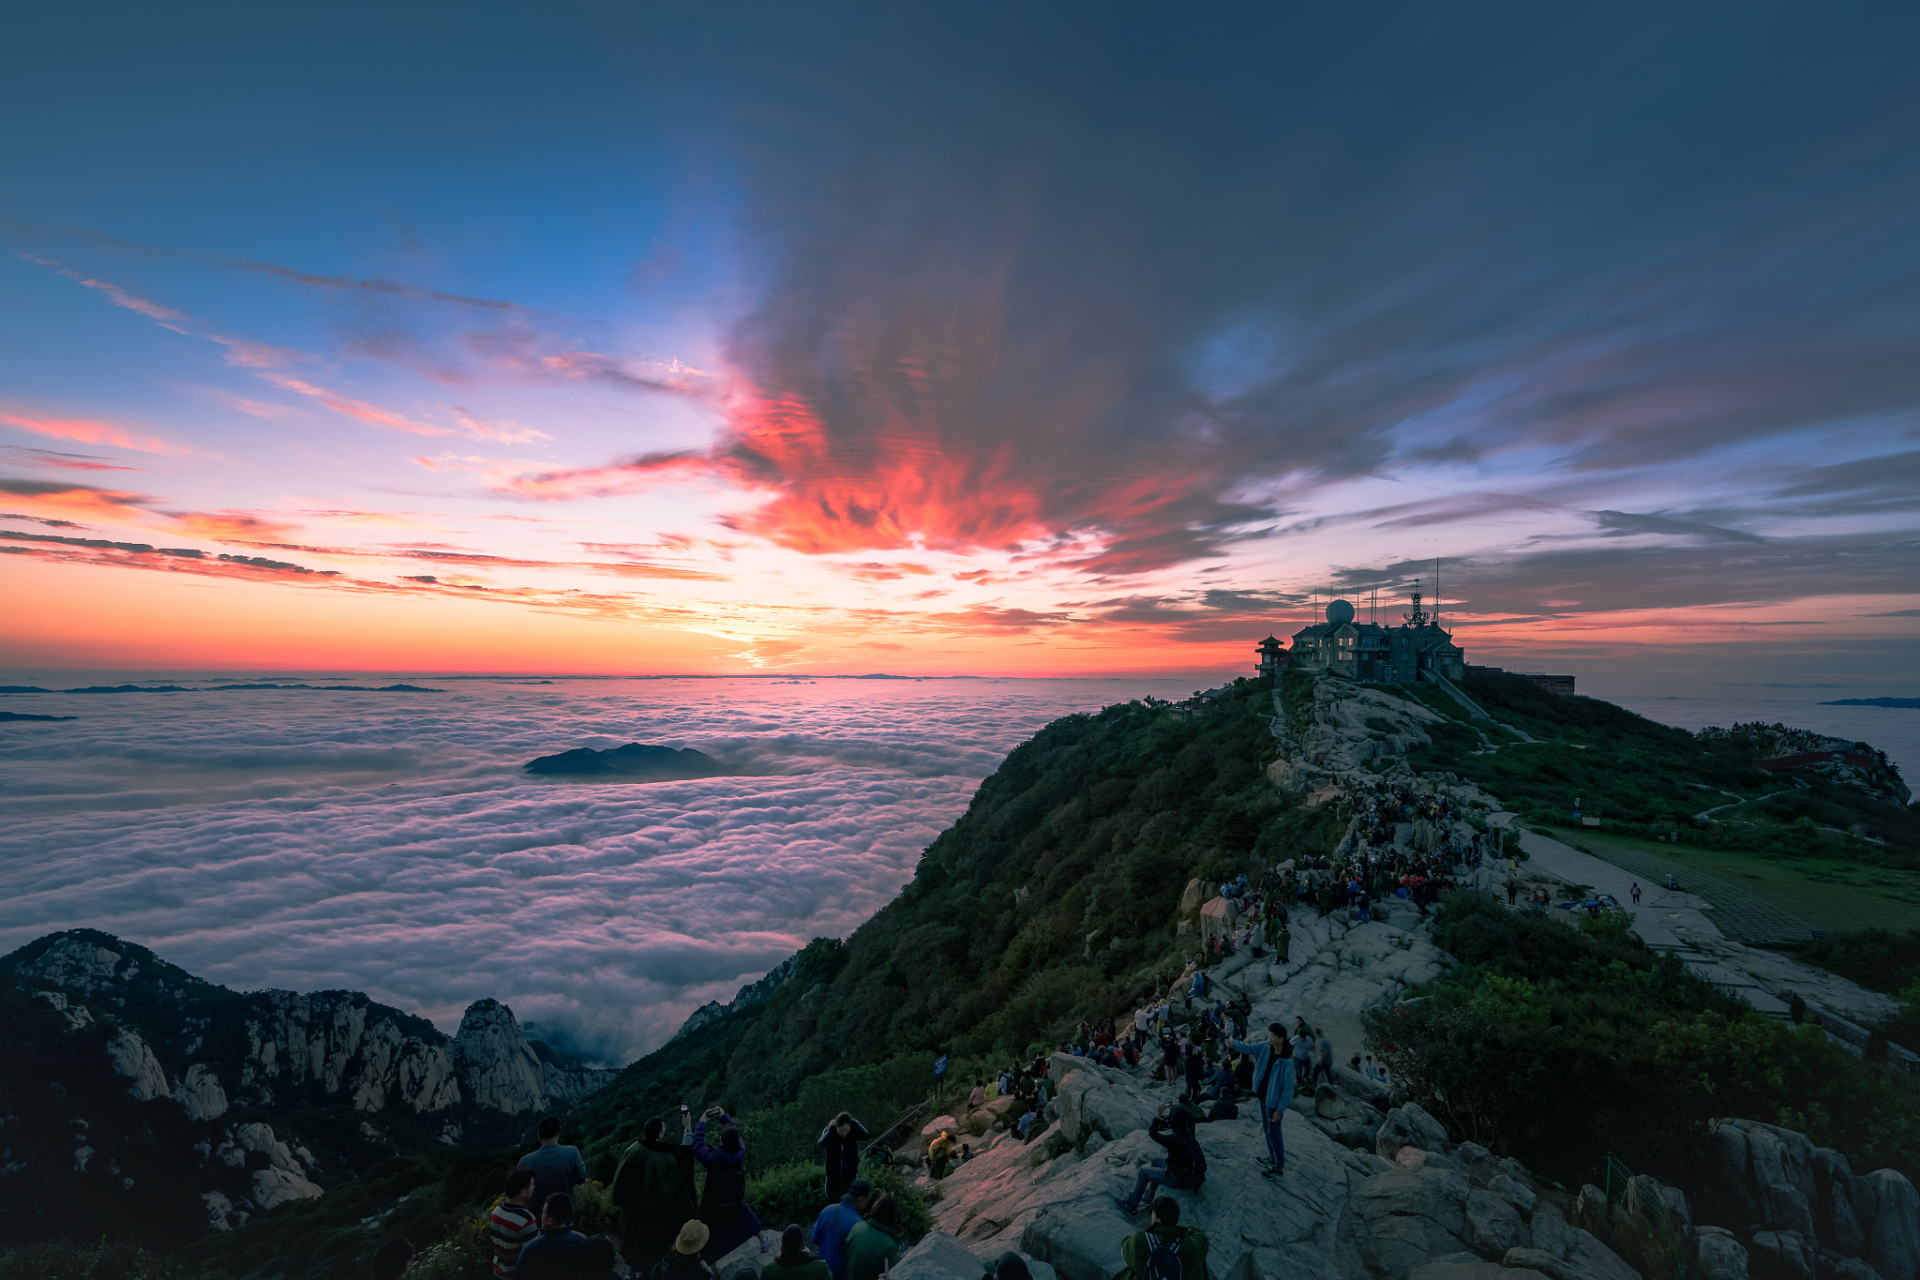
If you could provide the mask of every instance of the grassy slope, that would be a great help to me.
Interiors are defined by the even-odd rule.
[[[1556,838],[1646,876],[1670,870],[1682,884],[1713,900],[1717,881],[1754,894],[1822,930],[1873,928],[1904,930],[1920,928],[1920,873],[1841,859],[1771,855],[1736,849],[1712,849],[1686,843],[1670,843],[1604,830],[1561,828],[1533,823]]]

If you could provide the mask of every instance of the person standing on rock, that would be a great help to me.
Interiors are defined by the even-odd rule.
[[[1333,1083],[1332,1073],[1334,1062],[1334,1050],[1325,1027],[1320,1027],[1317,1031],[1313,1068],[1309,1078],[1310,1083],[1317,1077],[1329,1085]]]
[[[824,1127],[816,1144],[826,1164],[825,1197],[830,1204],[841,1199],[858,1176],[860,1145],[870,1137],[868,1130],[848,1112],[843,1111]],[[977,1083],[974,1092],[980,1101],[969,1101],[972,1108],[984,1105],[984,1086]]]
[[[1122,1250],[1125,1266],[1115,1280],[1208,1280],[1207,1257],[1209,1242],[1205,1233],[1194,1227],[1179,1225],[1180,1205],[1171,1197],[1163,1195],[1153,1200],[1151,1226],[1123,1241]]]
[[[653,1116],[643,1126],[641,1141],[620,1163],[609,1190],[612,1205],[623,1213],[620,1254],[636,1272],[644,1274],[665,1257],[686,1221],[697,1215],[690,1124],[683,1107],[681,1142],[666,1140],[666,1120]]]
[[[852,1229],[862,1221],[871,1202],[873,1187],[864,1178],[856,1178],[841,1201],[827,1206],[818,1217],[811,1233],[811,1240],[821,1259],[827,1263],[834,1280],[845,1280],[845,1246]]]
[[[520,1158],[516,1167],[532,1171],[536,1180],[531,1204],[537,1212],[551,1195],[571,1192],[572,1188],[587,1180],[587,1171],[577,1146],[560,1146],[561,1121],[556,1117],[549,1116],[540,1120],[537,1131],[539,1145],[535,1150]]]
[[[1277,1180],[1284,1172],[1284,1150],[1282,1120],[1293,1099],[1295,1088],[1294,1060],[1289,1053],[1285,1028],[1278,1022],[1269,1024],[1267,1039],[1261,1043],[1234,1041],[1229,1046],[1253,1062],[1254,1086],[1251,1093],[1258,1102],[1262,1128],[1268,1144],[1270,1157],[1261,1162],[1267,1166],[1264,1176]]]

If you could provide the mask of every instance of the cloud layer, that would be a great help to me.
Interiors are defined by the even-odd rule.
[[[0,820],[0,951],[61,927],[97,926],[141,942],[197,974],[238,987],[356,988],[452,1027],[470,1000],[493,995],[588,1053],[623,1061],[658,1044],[699,1004],[731,993],[815,935],[844,936],[900,889],[925,845],[959,813],[1006,750],[1058,715],[1133,696],[1187,692],[1165,682],[839,682],[771,687],[759,681],[563,681],[550,687],[471,681],[444,695],[257,692],[123,696],[8,695],[9,709],[81,716],[57,725],[11,724],[0,737],[0,762],[10,780]],[[609,747],[633,740],[691,746],[765,772],[759,776],[644,785],[535,783],[518,770],[527,758],[577,746]]]

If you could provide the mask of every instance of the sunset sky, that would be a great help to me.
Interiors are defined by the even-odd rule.
[[[1808,682],[1908,695],[1920,681],[1920,10],[1896,4],[1214,6],[630,4],[43,6],[15,10],[0,63],[0,666],[8,670],[1079,673],[1249,671],[1258,637],[1296,630],[1328,591],[1402,610],[1407,584],[1440,561],[1446,612],[1473,661],[1580,672],[1618,686]]]

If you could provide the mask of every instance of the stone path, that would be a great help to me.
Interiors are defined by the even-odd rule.
[[[1662,882],[1669,873],[1684,885],[1692,887],[1712,903],[1714,923],[1724,935],[1749,944],[1800,941],[1811,937],[1812,923],[1732,880],[1658,852],[1633,848],[1595,837],[1596,855],[1638,876],[1643,887]]]

